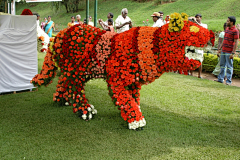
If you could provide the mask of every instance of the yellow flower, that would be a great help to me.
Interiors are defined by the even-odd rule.
[[[188,15],[185,13],[181,13],[181,15],[184,21],[187,20],[188,20]]]
[[[172,13],[170,16],[170,19],[174,19],[175,17],[174,13],[173,15]]]
[[[179,20],[177,20],[176,23],[179,24],[182,22]]]
[[[55,62],[55,66],[58,67],[57,62]]]
[[[176,13],[172,13],[170,16],[171,18],[170,17],[169,30],[171,32],[176,31],[180,31],[184,26],[184,24],[182,16],[178,13],[174,12]]]
[[[195,26],[191,26],[190,28],[190,32],[195,32],[195,33],[199,32],[200,29],[199,28]]]
[[[174,27],[174,31],[179,31],[179,28],[178,27]]]
[[[168,28],[169,32],[173,32],[174,31],[170,28]]]

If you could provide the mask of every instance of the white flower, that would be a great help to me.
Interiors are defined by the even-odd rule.
[[[87,116],[86,114],[83,114],[82,117],[84,120],[88,117]]]
[[[131,123],[128,123],[128,125],[129,129],[133,129]]]
[[[89,112],[92,111],[91,107],[88,107],[87,109]]]
[[[97,114],[97,110],[95,109],[93,109],[92,114]]]
[[[94,108],[94,107],[91,103],[90,105],[93,110]]]
[[[193,50],[195,47],[194,46],[190,46],[190,50]]]
[[[143,119],[139,121],[139,126],[142,127],[146,125],[146,122],[144,118]]]
[[[89,119],[92,119],[92,114],[90,112],[89,117]]]
[[[140,127],[142,127],[146,125],[146,122],[144,118],[142,120],[138,121],[135,120],[134,122],[128,124],[129,128],[130,129],[134,129],[134,130]]]
[[[70,103],[66,102],[65,105],[68,106],[69,104]]]

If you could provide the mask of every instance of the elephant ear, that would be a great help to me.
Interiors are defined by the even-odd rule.
[[[175,12],[176,13],[172,13],[170,16],[169,28],[168,26],[169,33],[170,32],[177,32],[181,31],[184,26],[184,21],[188,20],[188,15],[185,13],[180,14]]]

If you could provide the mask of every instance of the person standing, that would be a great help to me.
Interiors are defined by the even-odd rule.
[[[71,22],[68,23],[67,27],[68,29],[73,26],[75,25],[75,17],[73,16],[71,16]]]
[[[38,24],[40,24],[39,19],[40,19],[40,15],[37,14],[37,26],[41,26]]]
[[[202,15],[200,14],[196,14],[195,17],[196,20],[199,25],[207,29],[208,28],[207,24],[203,24],[202,21]],[[202,69],[202,62],[201,65],[198,70],[198,78],[203,78],[201,77]],[[203,50],[199,50],[195,49],[195,52],[202,55],[203,57]]]
[[[170,21],[170,16],[168,14],[165,19],[165,23],[163,24],[168,24]]]
[[[153,21],[154,23],[152,27],[160,27],[164,25],[161,19],[160,18],[160,14],[157,12],[155,12],[150,16],[153,17]]]
[[[226,85],[231,85],[232,81],[233,67],[233,55],[235,54],[237,47],[239,36],[239,32],[237,28],[235,26],[236,18],[233,16],[229,16],[226,23],[227,23],[227,27],[225,31],[224,41],[223,42],[218,51],[218,53],[221,53],[220,58],[220,64],[221,70],[218,76],[217,82],[223,83],[225,74],[225,67],[227,67],[227,76]]]
[[[90,15],[88,21],[89,19],[88,24],[89,25],[94,26],[94,23],[92,21],[92,17]]]
[[[47,18],[45,17],[44,16],[44,20],[45,21],[41,22],[41,29],[44,30],[45,30],[45,26],[47,22]]]
[[[80,15],[76,15],[77,22],[76,20],[75,24],[83,24],[83,22],[81,20],[81,16]]]
[[[227,25],[225,22],[223,26],[224,30],[225,31],[223,31],[219,34],[218,45],[218,50],[219,50],[222,43],[223,43],[225,32]],[[212,73],[213,75],[218,76],[220,72],[220,68],[221,70],[220,65],[220,58],[219,58],[218,63],[215,68],[213,72]],[[219,57],[219,53],[218,56]]]
[[[51,19],[51,16],[48,16],[48,22],[46,24],[45,29],[45,33],[47,33],[49,37],[52,37],[52,31],[54,30],[55,32],[55,28],[54,23]]]
[[[108,20],[113,18],[114,14],[113,16],[113,13],[109,12],[107,16],[107,19],[104,23],[102,19],[99,19],[98,21],[100,25],[104,30],[108,29],[107,25],[108,27]],[[112,25],[114,28],[114,21]]]
[[[115,24],[117,31],[117,33],[121,33],[130,29],[131,27],[132,29],[132,24],[131,19],[127,16],[128,12],[127,8],[123,8],[121,13],[123,14],[121,16],[120,14],[116,20],[115,19]]]
[[[110,19],[108,19],[108,26],[109,30],[107,31],[115,32],[114,29],[113,25],[113,21],[110,17]]]
[[[161,11],[157,12],[160,14],[160,21],[161,19],[163,23],[166,24],[165,20],[163,18],[164,14],[165,13]]]

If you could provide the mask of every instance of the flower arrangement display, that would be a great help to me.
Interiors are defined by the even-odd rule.
[[[49,37],[42,36],[42,34],[40,37],[38,33],[38,35],[37,38],[38,36],[37,43],[37,48],[38,52],[46,52],[48,47],[49,41]]]
[[[120,111],[122,117],[128,124],[129,129],[136,129],[141,128],[147,124],[140,108],[140,94],[141,86],[152,82],[161,76],[164,72],[175,71],[182,73],[187,74],[188,70],[193,70],[200,66],[201,62],[201,57],[195,53],[189,52],[189,48],[193,49],[198,48],[203,48],[211,38],[209,30],[187,20],[187,15],[175,13],[171,15],[170,23],[163,26],[161,28],[144,26],[145,27],[135,27],[129,30],[119,34],[104,31],[88,25],[75,25],[68,29],[64,29],[57,34],[54,40],[50,45],[47,52],[41,73],[33,78],[32,83],[36,86],[46,85],[50,83],[58,67],[61,72],[58,83],[56,92],[53,98],[54,101],[73,106],[73,112],[85,120],[90,120],[97,111],[94,106],[88,103],[85,93],[84,87],[86,82],[94,78],[104,78],[108,85],[109,94],[113,101]]]
[[[33,15],[31,10],[29,9],[24,9],[21,14],[22,15]]]
[[[38,52],[46,52],[48,47],[48,43],[49,45],[50,40],[49,36],[38,26],[37,27],[37,39],[38,37],[37,41],[38,45],[37,43],[37,48]]]

